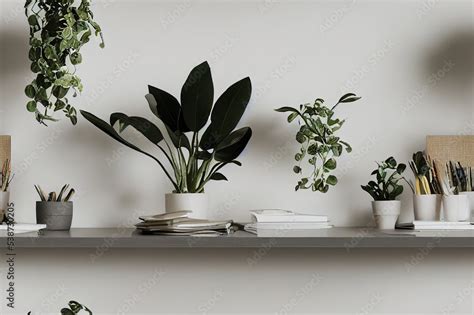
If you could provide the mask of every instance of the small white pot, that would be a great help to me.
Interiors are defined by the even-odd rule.
[[[413,195],[414,210],[414,214],[415,220],[422,221],[439,221],[440,219],[441,208],[442,200],[442,195],[431,194],[433,195]]]
[[[391,200],[389,201],[372,201],[372,205],[373,213],[377,229],[394,229],[397,220],[400,214],[401,204],[400,200]]]
[[[208,203],[208,199],[206,193],[169,193],[165,195],[165,208],[166,212],[183,211],[183,210],[192,211],[189,217],[199,219],[207,219]]]
[[[0,223],[3,222],[5,213],[8,208],[9,200],[10,196],[10,192],[9,191],[5,192],[6,191],[0,191]]]
[[[449,222],[468,221],[470,218],[470,213],[469,200],[467,195],[444,195],[443,198],[443,206],[444,220]]]
[[[468,197],[470,208],[470,213],[468,214],[469,218],[468,221],[471,221],[472,217],[472,216],[474,213],[474,192],[472,191],[470,192],[462,192],[459,194],[466,195]]]

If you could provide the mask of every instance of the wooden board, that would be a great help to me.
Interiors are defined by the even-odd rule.
[[[426,141],[426,152],[433,160],[437,160],[444,164],[448,161],[458,161],[464,166],[470,166],[474,167],[474,136],[469,135],[467,136],[427,136]]]
[[[11,136],[5,135],[0,135],[0,168],[4,163],[6,159],[9,159],[11,162]]]

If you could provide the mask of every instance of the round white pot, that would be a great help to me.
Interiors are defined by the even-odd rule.
[[[392,200],[390,201],[372,201],[372,205],[373,213],[377,229],[394,229],[397,220],[400,214],[401,204],[400,200]]]
[[[470,191],[472,192],[462,192],[459,194],[466,195],[468,197],[470,208],[470,213],[468,214],[469,218],[468,221],[471,221],[472,217],[474,213],[474,192]]]
[[[440,219],[441,208],[442,200],[442,195],[431,194],[433,195],[413,195],[414,210],[414,214],[415,220],[426,221],[439,221]]]
[[[470,220],[470,211],[469,200],[466,194],[462,194],[460,195],[447,195],[443,196],[443,206],[444,220],[451,222],[466,221]]]
[[[206,193],[169,193],[165,195],[165,208],[166,212],[183,211],[183,210],[192,211],[189,217],[199,219],[207,219],[208,203],[208,199]]]
[[[5,192],[6,191],[0,191],[0,223],[3,222],[4,218],[4,216],[8,207],[10,195],[10,193],[9,191]]]

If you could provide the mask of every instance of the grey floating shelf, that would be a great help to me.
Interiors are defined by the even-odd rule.
[[[74,228],[69,231],[49,231],[15,234],[15,247],[20,248],[94,248],[104,246],[111,248],[255,248],[262,247],[283,248],[343,248],[348,250],[360,248],[413,248],[429,246],[443,248],[474,248],[474,230],[462,231],[379,231],[368,228],[342,228],[319,230],[279,231],[263,236],[257,236],[243,231],[239,231],[229,236],[211,237],[164,236],[152,235],[142,235],[131,228]],[[4,233],[0,235],[0,242],[6,247],[6,237]]]

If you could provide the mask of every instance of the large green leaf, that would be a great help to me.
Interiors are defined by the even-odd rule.
[[[223,162],[229,162],[233,160],[238,157],[245,148],[251,138],[252,132],[251,128],[247,127],[244,127],[233,132],[228,136],[216,147],[215,154],[215,160]]]
[[[191,145],[187,136],[183,133],[178,130],[179,131],[173,131],[168,127],[166,127],[168,132],[168,134],[173,144],[176,148],[184,147],[185,148],[189,151],[191,151]]]
[[[212,80],[211,71],[207,62],[204,62],[192,69],[188,77],[181,90],[181,102],[184,120],[187,126],[193,131],[199,131],[207,122],[212,108],[214,93],[214,89]]]
[[[202,149],[207,150],[213,148],[228,135],[237,125],[246,109],[250,99],[252,89],[250,77],[247,77],[231,85],[217,100],[212,111],[211,118],[211,123],[201,139],[200,146]]]
[[[131,125],[133,127],[143,135],[150,141],[156,145],[163,140],[163,136],[161,132],[158,127],[148,120],[144,118],[135,116],[130,117],[125,114],[121,113],[113,113],[110,117],[110,125],[114,126],[117,121],[119,122],[120,126],[120,132],[124,130],[127,126]]]
[[[181,107],[177,99],[173,96],[165,91],[155,87],[148,85],[149,92],[153,97],[156,103],[150,102],[152,101],[148,96],[147,99],[151,109],[154,114],[167,126],[172,130],[175,131],[179,130],[183,132],[189,131],[189,129],[186,125],[183,118],[181,116]],[[156,110],[152,107],[156,105]]]

